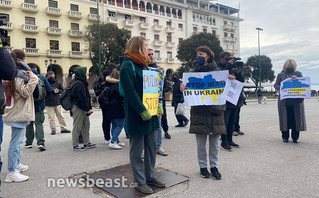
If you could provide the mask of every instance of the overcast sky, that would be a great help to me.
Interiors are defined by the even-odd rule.
[[[310,76],[312,83],[319,83],[319,1],[317,0],[240,0],[240,18],[245,19],[240,24],[240,49],[241,57],[245,63],[249,56],[258,55],[258,40],[256,27],[260,27],[264,30],[260,32],[261,51],[261,55],[268,55],[272,61],[273,67],[276,76],[280,72],[285,61],[289,58],[295,59],[297,63],[297,69],[303,73],[303,76]],[[219,3],[239,8],[239,0],[219,0]]]

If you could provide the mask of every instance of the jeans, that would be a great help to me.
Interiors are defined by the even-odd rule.
[[[262,96],[258,96],[258,103],[261,103],[262,100]]]
[[[11,172],[15,171],[16,168],[19,163],[20,165],[21,160],[20,159],[20,147],[23,142],[23,140],[26,128],[21,128],[11,127],[12,131],[11,140],[9,145],[8,154],[8,171]]]
[[[123,118],[119,119],[114,119],[112,120],[112,124],[111,135],[112,133],[111,143],[119,142],[119,138],[118,138],[122,130],[125,125],[125,119]]]
[[[1,147],[3,136],[3,124],[2,115],[0,115],[0,175],[1,173],[2,168],[1,153]],[[0,179],[0,188],[1,186],[1,177]]]

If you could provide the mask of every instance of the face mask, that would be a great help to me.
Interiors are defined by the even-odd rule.
[[[293,68],[286,68],[286,73],[290,74],[293,73],[294,69],[293,71]]]
[[[197,56],[196,59],[196,63],[198,63],[200,65],[204,65],[205,63],[205,58],[201,56]]]
[[[55,82],[55,78],[51,77],[47,80],[50,82]]]
[[[178,81],[178,77],[175,76],[171,79],[175,82]]]

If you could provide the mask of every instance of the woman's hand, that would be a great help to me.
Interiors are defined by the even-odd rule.
[[[186,86],[184,84],[180,83],[180,91],[183,92],[186,88]]]
[[[295,75],[294,75],[290,78],[294,80],[294,79],[298,77]]]
[[[231,74],[227,77],[232,80],[237,78],[233,75]]]
[[[33,71],[26,71],[25,74],[26,76],[30,76],[32,72]]]

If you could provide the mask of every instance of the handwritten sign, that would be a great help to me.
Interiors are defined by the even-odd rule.
[[[184,92],[183,92],[185,104],[187,106],[212,105],[222,105],[226,103],[226,100],[222,96],[226,83],[229,74],[228,69],[224,71],[207,72],[197,73],[183,73],[183,84],[187,86]]]
[[[157,115],[159,98],[158,91],[159,82],[158,77],[158,73],[154,71],[151,71],[143,70],[143,103],[146,108],[150,113],[153,117],[153,115]]]
[[[159,98],[162,98],[163,90],[164,83],[164,79],[165,71],[163,70],[158,70],[155,68],[153,68],[149,67],[149,68],[150,71],[154,71],[158,73],[158,77],[159,85],[158,90]]]
[[[288,98],[310,98],[311,96],[311,86],[310,77],[298,77],[293,80],[290,78],[287,79],[281,82],[280,93],[280,100]]]

